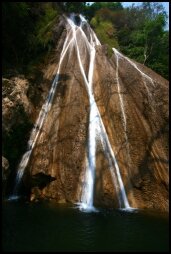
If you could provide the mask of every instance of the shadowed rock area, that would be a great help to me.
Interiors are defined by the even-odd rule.
[[[91,107],[88,86],[85,81],[90,81],[90,66],[93,48],[95,53],[92,83],[92,93],[112,149],[116,159],[129,203],[131,207],[140,208],[152,208],[164,210],[168,210],[168,190],[169,186],[168,165],[168,90],[169,82],[145,66],[127,58],[114,48],[112,58],[108,58],[106,47],[101,45],[88,24],[76,16],[75,27],[67,21],[66,17],[62,17],[59,26],[54,29],[57,31],[62,29],[54,55],[44,73],[45,78],[53,80],[60,65],[57,85],[53,92],[53,99],[50,103],[50,109],[46,114],[43,123],[29,159],[24,171],[23,179],[31,176],[33,182],[30,199],[35,200],[39,196],[48,199],[54,199],[58,202],[80,202],[83,192],[83,188],[86,184],[85,177],[87,166],[87,159],[89,136],[89,124]],[[112,173],[115,169],[111,168],[110,159],[111,155],[108,149],[104,147],[104,133],[96,135],[95,168],[94,193],[94,206],[119,207],[117,187]]]

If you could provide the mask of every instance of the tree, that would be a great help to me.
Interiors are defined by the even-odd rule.
[[[108,48],[112,48],[114,47],[119,48],[117,37],[117,32],[115,27],[112,22],[112,18],[113,12],[107,8],[101,8],[101,9],[97,11],[95,16],[92,19],[90,23],[94,29],[98,37],[102,44],[106,44],[110,47]]]
[[[2,70],[6,72],[9,69],[19,69],[23,71],[25,67],[27,67],[31,61],[35,61],[42,54],[49,49],[52,45],[52,27],[57,16],[58,12],[57,8],[53,6],[53,3],[47,2],[48,3],[40,2],[33,3],[29,2],[16,3],[10,2],[2,2],[2,44],[3,50],[2,61],[3,65]]]
[[[145,2],[147,3],[142,3],[142,5],[137,7],[133,6],[124,10],[122,13],[122,19],[116,19],[118,13],[115,13],[115,17],[113,19],[114,24],[116,24],[117,31],[118,41],[121,51],[129,57],[134,59],[146,65],[151,68],[155,71],[167,78],[168,78],[168,53],[166,53],[166,45],[168,45],[164,29],[167,20],[167,16],[162,5],[158,3]],[[161,52],[164,52],[165,57],[162,56],[161,57]],[[165,58],[165,62],[163,59]]]
[[[60,2],[59,4],[63,11],[69,13],[73,13],[71,12],[78,13],[83,13],[85,9],[86,3],[87,2]]]
[[[30,19],[29,17],[30,13],[29,12],[30,10],[28,4],[23,2],[24,3],[9,3],[3,2],[2,5],[2,38],[3,55],[2,59],[3,61],[3,65],[11,65],[15,64],[15,65],[19,64],[19,61],[23,62],[23,57],[26,53],[27,55],[28,43],[28,37],[33,28],[33,24]]]
[[[148,59],[152,54],[153,53],[157,54],[158,46],[156,49],[156,42],[159,42],[163,35],[163,27],[165,26],[165,22],[164,17],[162,14],[159,14],[154,20],[150,20],[145,22],[144,31],[144,60],[143,64],[145,64]]]
[[[92,5],[88,6],[86,6],[84,13],[86,16],[88,20],[90,20],[95,16],[97,11],[103,8],[107,8],[109,10],[114,11],[118,11],[123,9],[123,7],[121,3],[122,2],[94,2]]]

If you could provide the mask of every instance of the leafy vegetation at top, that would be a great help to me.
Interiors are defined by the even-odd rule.
[[[169,71],[168,67],[169,65],[169,58],[168,54],[169,50],[169,32],[164,29],[168,18],[163,6],[161,3],[153,2],[144,2],[139,6],[132,6],[128,8],[124,8],[120,3],[110,2],[112,3],[106,2],[107,3],[100,2],[102,3],[95,3],[89,6],[90,10],[89,12],[86,8],[85,14],[90,21],[90,23],[94,29],[102,44],[106,44],[110,47],[115,47],[123,53],[129,57],[149,67],[167,79],[170,77],[168,75]]]
[[[82,13],[87,18],[97,35],[102,44],[108,45],[108,48],[116,47],[123,53],[129,57],[151,68],[164,77],[168,79],[168,68],[169,32],[164,30],[168,18],[161,3],[157,2],[144,2],[139,6],[132,5],[132,6],[124,9],[121,2],[95,2],[91,4],[84,2],[58,2],[54,3],[50,2],[19,2],[15,3],[3,2],[2,7],[2,32],[3,38],[2,42],[3,52],[3,72],[14,66],[22,69],[27,66],[32,62],[39,61],[39,57],[51,51],[54,46],[52,32],[52,28],[59,16],[63,13],[71,13],[69,12]]]
[[[24,72],[31,62],[35,63],[39,60],[40,56],[45,54],[53,48],[53,43],[52,28],[57,19],[62,12],[58,6],[54,3],[22,2],[12,3],[14,2],[2,2],[2,44],[3,49],[2,62],[3,63],[2,67],[3,73],[8,72],[8,69],[16,69]]]

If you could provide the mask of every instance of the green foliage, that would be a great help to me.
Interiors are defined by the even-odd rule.
[[[57,10],[55,10],[51,5],[47,5],[47,3],[44,8],[44,15],[38,21],[35,27],[33,35],[34,41],[31,40],[30,42],[34,44],[37,50],[42,50],[46,49],[50,50],[52,48],[53,44],[52,32],[52,28],[56,21],[57,13],[58,15]]]
[[[96,31],[97,36],[102,43],[103,44],[107,44],[111,47],[117,47],[118,49],[118,44],[116,36],[116,31],[111,22],[107,21],[98,21],[100,22],[95,21],[91,23],[98,24],[95,28],[95,33]]]
[[[121,10],[123,9],[123,7],[121,3],[122,2],[95,2],[90,6],[86,6],[84,12],[83,12],[86,17],[87,17],[89,21],[90,20],[94,17],[97,11],[103,8],[105,8],[112,11]]]
[[[166,13],[164,11],[163,6],[158,3],[143,3],[142,6],[138,7],[127,8],[126,11],[122,12],[122,20],[120,24],[118,19],[116,27],[118,30],[117,34],[118,38],[118,41],[121,51],[129,57],[134,59],[146,65],[151,68],[155,71],[163,76],[163,77],[168,78],[168,44],[165,33],[164,28],[166,23],[167,17]],[[125,25],[122,24],[125,23]]]
[[[144,2],[139,6],[132,5],[132,6],[124,9],[121,2],[95,2],[91,5],[86,2],[35,2],[3,2],[2,7],[2,43],[3,51],[2,62],[3,72],[10,68],[25,69],[29,70],[47,54],[49,54],[54,46],[53,41],[52,29],[60,14],[69,12],[82,13],[89,20],[97,35],[102,44],[108,45],[109,56],[112,52],[110,48],[114,47],[118,48],[128,56],[146,65],[166,78],[168,78],[168,34],[164,29],[168,17],[161,3],[157,2]]]
[[[137,47],[130,44],[128,47],[125,47],[121,48],[122,52],[127,56],[128,56],[133,59],[137,59],[135,60],[141,63],[143,63],[144,58],[143,54],[144,50],[144,47],[140,46],[137,46]]]
[[[90,23],[94,29],[98,37],[102,44],[106,44],[108,49],[108,55],[109,57],[112,55],[113,51],[112,52],[112,47],[119,48],[117,37],[117,32],[115,28],[114,24],[112,24],[112,11],[107,9],[108,8],[103,8],[96,12],[96,13],[95,17],[93,17]]]
[[[167,15],[162,4],[159,2],[142,2],[141,8],[140,6],[142,12],[144,13],[144,17],[149,20],[152,20],[157,19],[155,18],[159,16],[157,15],[161,15],[161,14],[165,16],[165,19],[167,19]]]
[[[86,2],[63,2],[63,11],[69,13],[73,13],[71,12],[78,13],[83,13],[86,5]]]
[[[119,48],[124,54],[133,59],[146,65],[164,77],[168,79],[168,33],[165,32],[164,29],[167,20],[167,16],[162,5],[160,3],[150,2],[143,2],[141,6],[134,6],[124,9],[120,6],[119,8],[112,8],[108,3],[100,2],[92,4],[93,10],[97,10],[94,13],[90,23],[94,29],[96,33],[102,44],[106,44],[109,45],[108,49],[111,49],[113,47]]]
[[[2,34],[3,39],[2,43],[3,49],[3,55],[2,59],[3,65],[3,72],[7,72],[8,69],[19,68],[24,71],[26,66],[32,61],[37,59],[41,55],[48,51],[50,51],[53,46],[53,41],[52,28],[55,23],[56,19],[60,13],[58,6],[54,6],[53,3],[32,3],[28,2],[20,3],[9,3],[4,2],[2,6]]]
[[[23,56],[27,55],[27,50],[29,46],[28,41],[28,37],[30,32],[32,31],[33,27],[29,20],[29,6],[25,3],[13,3],[3,2],[2,5],[2,35],[3,41],[2,39],[3,55],[3,67],[5,66],[4,65],[8,67],[14,65],[19,65],[19,62],[23,63]]]
[[[167,31],[165,31],[161,33],[160,37],[157,38],[157,42],[156,44],[154,40],[153,49],[151,55],[147,63],[147,67],[148,66],[164,77],[168,79],[169,77],[169,32]]]

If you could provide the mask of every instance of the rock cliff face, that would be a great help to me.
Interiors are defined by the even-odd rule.
[[[5,191],[7,182],[9,175],[10,171],[9,173],[9,164],[8,160],[4,157],[2,155],[2,191],[3,189],[2,197],[6,196],[5,195]]]
[[[12,192],[16,170],[21,159],[22,155],[25,151],[31,130],[38,114],[40,109],[40,106],[45,99],[49,88],[50,82],[47,78],[44,77],[41,79],[30,75],[30,81],[23,75],[17,73],[11,72],[9,78],[2,78],[2,155],[5,157],[2,157],[2,173],[4,184],[3,191],[3,195],[7,196]],[[8,162],[8,168],[6,171],[5,162],[6,158]],[[37,80],[39,82],[37,85]]]
[[[62,17],[56,31],[60,31],[60,35],[54,56],[46,69],[44,76],[49,79],[53,80],[57,71],[56,84],[49,95],[49,104],[42,109],[42,123],[37,125],[30,139],[31,144],[27,152],[28,162],[24,161],[24,166],[22,178],[23,185],[31,188],[31,201],[39,198],[54,199],[58,202],[81,202],[86,192],[92,188],[94,206],[120,207],[119,196],[122,192],[117,169],[118,168],[130,207],[145,208],[152,208],[168,210],[168,188],[169,184],[168,171],[168,81],[163,78],[148,68],[128,58],[114,48],[112,58],[108,58],[106,46],[102,46],[88,24],[82,18],[72,19]],[[52,178],[40,188],[38,184],[32,185],[34,179],[37,174],[42,182],[46,175]],[[92,168],[94,184],[90,186],[87,175],[88,168]],[[111,163],[113,158],[116,163]]]

